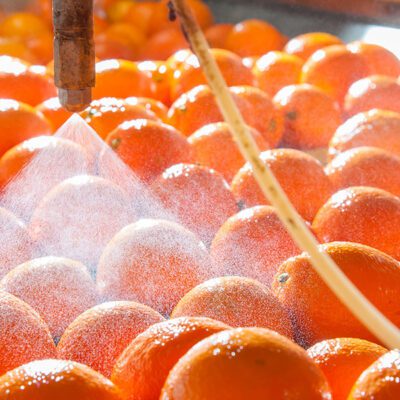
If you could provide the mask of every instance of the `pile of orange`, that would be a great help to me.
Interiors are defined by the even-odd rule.
[[[0,400],[189,400],[298,399],[317,400],[400,399],[400,352],[387,350],[333,294],[286,231],[275,209],[258,188],[251,165],[245,162],[211,92],[196,56],[189,49],[178,22],[169,18],[167,1],[95,0],[96,84],[91,105],[79,115],[84,122],[64,124],[72,115],[61,107],[53,80],[51,0],[34,0],[21,12],[0,15]],[[216,23],[208,5],[201,0],[187,0],[212,47],[212,53],[261,153],[261,160],[270,167],[286,193],[325,251],[368,299],[393,323],[400,327],[400,60],[386,48],[360,41],[347,44],[334,35],[313,31],[290,39],[268,22],[254,19],[234,24]]]

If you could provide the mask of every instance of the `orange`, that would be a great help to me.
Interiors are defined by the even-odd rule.
[[[125,99],[126,103],[130,105],[138,105],[144,107],[146,110],[151,111],[160,119],[164,122],[168,121],[167,120],[168,109],[165,104],[160,101],[156,100],[152,98],[138,97],[129,97]]]
[[[256,400],[293,398],[313,400],[331,399],[327,381],[317,366],[312,362],[303,349],[288,339],[270,330],[259,328],[239,328],[215,334],[201,341],[182,357],[171,371],[164,385],[161,395],[159,400],[176,400],[197,399],[218,400],[222,399],[237,400],[249,399]]]
[[[301,79],[302,83],[308,83],[317,86],[341,104],[343,103],[346,94],[350,86],[359,79],[366,77],[369,73],[368,66],[361,55],[353,53],[345,45],[332,45],[321,49],[317,51],[308,59],[304,65]]]
[[[243,210],[226,220],[214,238],[211,247],[211,255],[220,275],[230,274],[251,277],[259,280],[269,287],[277,270],[282,262],[292,256],[299,254],[300,252],[278,217],[274,208],[270,206],[257,206]]]
[[[213,169],[220,173],[230,183],[236,173],[245,161],[233,137],[228,125],[224,121],[203,126],[189,137],[188,140],[194,151],[194,155],[196,162],[202,165]],[[249,127],[249,128],[254,139],[261,150],[265,150],[270,147],[258,131]]]
[[[217,49],[212,49],[211,53],[218,65],[223,75],[228,86],[249,85],[254,85],[254,77],[250,69],[247,68],[243,63],[241,58],[235,54],[227,50]],[[199,85],[206,84],[206,79],[196,56],[193,53],[191,56],[185,59],[178,70],[174,72],[171,84],[171,98],[173,101],[186,92]]]
[[[321,242],[342,241],[348,241],[360,243],[376,248],[400,260],[400,232],[398,228],[400,223],[400,198],[380,189],[360,186],[346,188],[334,194],[319,210],[313,222],[312,227],[318,238]]]
[[[109,97],[92,101],[89,107],[80,114],[85,120],[96,132],[101,138],[105,139],[112,130],[116,129],[121,124],[126,121],[140,119],[157,120],[156,115],[151,110],[147,110],[140,105],[134,105],[123,99]]]
[[[271,51],[258,59],[252,69],[256,79],[257,86],[271,96],[273,96],[282,88],[289,85],[299,83],[300,78],[304,61],[300,58],[294,55],[290,55],[280,51]]]
[[[96,58],[99,60],[108,61],[109,59],[134,60],[137,56],[138,51],[135,51],[129,44],[126,39],[122,38],[110,31],[106,30],[97,34],[94,39],[96,55]]]
[[[203,243],[192,233],[177,223],[161,220],[143,219],[122,229],[106,246],[100,259],[97,272],[97,284],[101,295],[106,299],[117,300],[122,299],[136,301],[149,305],[163,314],[168,315],[181,297],[191,288],[210,277],[211,259]]]
[[[364,371],[356,381],[348,398],[348,400],[358,400],[362,399],[369,400],[394,400],[400,397],[400,387],[399,383],[400,379],[399,365],[400,359],[400,354],[399,350],[393,350],[382,356]]]
[[[116,153],[132,170],[137,177],[147,183],[152,181],[168,167],[180,162],[190,162],[192,159],[192,151],[186,138],[179,132],[171,126],[159,122],[146,119],[138,119],[123,123],[119,126],[107,136],[106,142]],[[107,153],[104,153],[103,158],[100,162],[104,164],[107,160]],[[144,108],[144,112],[148,112]]]
[[[217,231],[227,218],[236,213],[238,209],[235,199],[227,183],[220,174],[215,171],[208,168],[193,164],[177,164],[165,170],[161,176],[153,182],[152,189],[157,198],[159,198],[164,208],[173,214],[179,222],[195,233],[207,244],[209,244]]]
[[[23,141],[30,138],[42,135],[51,135],[51,128],[50,124],[41,113],[37,111],[29,105],[14,100],[0,99],[0,157],[9,149]]]
[[[312,220],[319,209],[331,195],[331,184],[324,172],[323,167],[318,160],[307,154],[297,150],[289,149],[277,149],[265,151],[261,153],[261,160],[268,165],[278,180],[283,189],[301,216],[308,221]],[[249,163],[246,163],[238,172],[232,181],[231,188],[237,200],[243,203],[248,207],[256,205],[269,204],[255,180],[252,169]]]
[[[282,140],[285,145],[289,147],[301,149],[311,149],[327,147],[331,138],[342,121],[341,112],[338,103],[317,87],[307,84],[300,84],[286,87],[279,91],[274,98],[274,103],[279,110],[284,114],[285,122],[285,127]]]
[[[45,195],[36,208],[30,222],[30,229],[36,245],[40,246],[41,254],[66,257],[83,262],[90,270],[95,270],[100,255],[104,247],[114,235],[124,226],[135,220],[130,198],[115,184],[99,177],[84,175],[79,175],[63,181],[54,187]]]
[[[206,317],[221,321],[233,327],[259,327],[268,328],[278,332],[290,338],[293,338],[293,330],[291,321],[287,312],[270,292],[268,288],[257,281],[249,278],[233,276],[227,276],[227,277],[215,278],[205,282],[197,286],[187,293],[178,303],[171,314],[171,318],[188,316],[193,317]]]
[[[41,112],[45,117],[52,125],[52,131],[55,132],[70,118],[73,114],[61,106],[60,102],[58,97],[54,97],[47,100],[40,104],[36,107],[37,111]]]
[[[42,19],[34,14],[26,12],[18,12],[9,14],[0,24],[0,35],[7,37],[18,37],[24,39],[37,35],[48,33],[50,28],[46,22]]]
[[[57,346],[58,358],[72,360],[87,365],[105,376],[110,377],[114,365],[119,356],[135,337],[154,324],[165,320],[162,316],[151,308],[141,304],[127,301],[119,301],[100,304],[82,313],[66,329]]]
[[[53,399],[62,400],[68,400],[75,398],[82,400],[121,400],[119,389],[111,382],[100,374],[96,372],[84,365],[70,361],[47,359],[46,360],[36,361],[21,366],[9,372],[0,378],[0,400],[49,400]]]
[[[86,267],[80,263],[66,258],[50,257],[44,257],[31,260],[16,267],[3,277],[0,283],[2,289],[14,295],[27,303],[39,313],[47,324],[53,337],[57,338],[61,336],[67,326],[80,314],[87,309],[95,305],[97,301],[96,287],[90,276]]]
[[[211,48],[215,48],[224,49],[226,46],[226,42],[229,35],[232,30],[234,25],[230,23],[219,23],[211,26],[206,29],[204,33],[207,40]]]
[[[158,399],[163,385],[169,372],[178,361],[192,346],[213,334],[229,329],[229,327],[221,322],[206,318],[178,318],[156,324],[135,338],[120,356],[115,365],[112,376],[112,381],[120,388],[125,400],[142,399]]]
[[[177,73],[178,73],[181,68],[185,63],[185,62],[188,58],[192,57],[193,53],[189,48],[185,49],[179,50],[170,56],[166,61],[166,65],[169,71],[170,78],[172,78],[172,74]]]
[[[349,43],[348,47],[353,53],[359,54],[363,57],[369,69],[369,75],[373,75],[377,74],[395,77],[396,79],[400,74],[400,60],[392,52],[381,46],[360,41]]]
[[[108,97],[125,98],[133,96],[146,97],[152,97],[155,90],[154,84],[149,76],[144,72],[139,70],[138,66],[134,63],[126,60],[110,59],[112,60],[101,61],[96,64],[96,85],[93,91],[93,99],[100,99],[104,97]],[[130,85],[126,83],[130,81]]]
[[[344,151],[355,147],[364,146],[371,146],[383,149],[394,153],[400,156],[400,114],[395,112],[375,109],[370,111],[357,114],[350,118],[337,129],[330,142],[329,147],[329,155],[331,159]]]
[[[18,59],[7,56],[0,56],[0,97],[17,100],[26,103],[30,105],[35,106],[50,98],[55,97],[57,93],[53,80],[46,72],[46,68],[39,66],[30,66]]]
[[[359,339],[351,338],[340,338],[325,340],[316,344],[307,350],[308,354],[312,359],[320,368],[326,377],[332,392],[332,395],[335,400],[346,400],[353,385],[361,373],[381,356],[387,352],[386,349],[374,343]]]
[[[21,263],[29,260],[32,255],[32,241],[30,237],[25,224],[12,213],[4,208],[0,206],[0,235],[2,239],[0,246],[0,279],[15,267]]]
[[[1,350],[0,355],[0,376],[13,369],[25,363],[42,358],[55,357],[56,353],[56,349],[48,328],[46,324],[36,312],[26,303],[14,296],[1,290],[0,295],[0,346]],[[5,393],[0,389],[0,399]]]
[[[359,147],[345,151],[340,154],[329,163],[325,169],[326,173],[331,181],[335,191],[353,186],[367,186],[379,188],[387,191],[397,196],[400,196],[400,156],[378,148],[372,147]]]
[[[351,85],[345,99],[344,106],[344,110],[348,116],[352,116],[358,113],[378,108],[391,111],[400,112],[400,106],[398,105],[400,101],[400,85],[395,78],[381,75],[373,75],[373,76],[366,78],[360,80]]]
[[[34,63],[36,64],[45,65],[50,62],[53,58],[54,54],[53,53],[53,33],[49,30],[48,32],[41,34],[36,34],[32,37],[25,40],[26,45],[31,52],[34,56]]]
[[[352,314],[330,290],[314,270],[307,252],[289,259],[281,265],[273,283],[273,289],[278,298],[291,314],[295,322],[295,329],[298,334],[298,340],[306,346],[327,339],[341,337],[353,337],[377,342],[377,339]],[[346,242],[334,242],[325,244],[319,246],[320,250],[326,252],[337,264],[343,272],[374,305],[395,324],[399,324],[400,315],[397,301],[400,285],[400,263],[379,250],[361,244]]]
[[[4,55],[13,57],[18,58],[27,62],[35,62],[36,58],[32,51],[28,48],[26,43],[22,40],[17,38],[10,38],[0,37],[0,53],[3,57]]]
[[[333,45],[339,45],[343,43],[339,38],[331,34],[324,32],[309,32],[297,36],[288,41],[284,47],[284,51],[289,54],[295,55],[301,58],[305,61],[316,51],[325,47]]]
[[[226,39],[226,48],[242,57],[255,56],[260,56],[272,50],[281,50],[285,44],[285,40],[283,36],[275,27],[264,21],[256,19],[251,19],[240,22],[233,27]]]

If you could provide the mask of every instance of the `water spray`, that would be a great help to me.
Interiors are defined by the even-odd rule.
[[[207,41],[192,12],[185,0],[171,0],[180,19],[184,33],[188,40],[193,51],[196,55],[225,120],[229,125],[232,133],[244,157],[251,165],[257,182],[266,197],[276,209],[279,216],[286,228],[300,248],[309,254],[312,266],[332,291],[365,327],[389,348],[400,348],[400,330],[390,321],[372,304],[368,300],[347,277],[330,257],[318,248],[318,243],[315,238],[293,206],[270,169],[260,158],[260,152],[236,105],[219,68],[215,60],[212,56]]]
[[[91,103],[91,91],[95,84],[95,57],[93,35],[93,0],[53,0],[54,44],[54,69],[55,83],[58,88],[60,102],[68,111],[77,112],[84,110]]]

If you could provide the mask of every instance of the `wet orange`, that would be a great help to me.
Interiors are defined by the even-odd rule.
[[[345,96],[350,86],[359,79],[366,77],[369,73],[368,67],[361,55],[353,53],[345,45],[333,45],[321,49],[316,52],[308,59],[304,65],[301,79],[302,83],[308,83],[317,86],[337,101],[342,105]]]
[[[234,176],[239,169],[245,162],[245,161],[233,137],[228,125],[224,122],[221,122],[205,125],[188,138],[188,140],[194,151],[194,158],[198,164],[211,168],[223,175],[227,182],[231,182]],[[258,131],[249,127],[252,135],[257,144],[262,151],[270,147]]]
[[[281,265],[273,283],[273,289],[279,300],[290,312],[295,324],[295,330],[298,336],[297,340],[306,346],[312,345],[322,340],[341,337],[354,337],[374,342],[378,340],[352,314],[328,287],[314,270],[307,254],[303,254],[289,259]],[[378,250],[361,244],[346,242],[335,242],[320,245],[320,250],[330,255],[343,272],[374,305],[397,326],[399,323],[399,309],[397,301],[400,285],[400,267],[399,262]]]
[[[283,144],[289,147],[301,149],[311,149],[327,147],[331,138],[339,126],[342,122],[341,110],[336,102],[319,88],[308,84],[300,84],[286,87],[279,91],[274,98],[274,103],[279,110],[283,113],[285,120],[285,127],[282,140]]]
[[[304,61],[299,57],[279,51],[271,51],[258,59],[255,64],[252,70],[256,78],[257,86],[271,96],[273,96],[281,89],[286,86],[299,83],[300,78]]]
[[[364,340],[352,338],[339,338],[333,339],[325,340],[316,344],[307,350],[307,353],[323,372],[327,379],[332,392],[333,399],[338,400],[347,400],[351,389],[360,374],[380,357],[388,350],[374,343]]]
[[[344,111],[348,116],[352,116],[358,113],[368,111],[372,109],[382,109],[391,111],[400,112],[400,108],[399,104],[400,100],[400,85],[395,78],[381,75],[373,75],[373,76],[359,80],[351,85],[345,98],[344,107]]]
[[[314,400],[330,399],[331,397],[327,381],[317,366],[312,362],[303,349],[285,337],[267,329],[257,328],[239,328],[215,334],[197,344],[182,357],[171,371],[164,385],[160,400],[173,400],[198,399],[216,400],[223,399],[238,400],[249,399],[258,400],[270,398],[275,399],[294,398]]]
[[[4,291],[0,291],[0,345],[2,350],[0,353],[0,376],[13,369],[25,363],[42,358],[50,358],[56,356],[56,348],[47,326],[40,316],[26,303],[14,296]],[[0,398],[4,394],[3,390],[0,390]],[[2,387],[0,382],[0,388]]]
[[[72,116],[72,113],[68,111],[63,107],[61,105],[58,97],[54,97],[47,100],[40,104],[36,107],[37,111],[41,112],[45,117],[52,125],[52,131],[55,132]]]
[[[126,103],[130,105],[138,105],[143,107],[147,110],[152,111],[158,118],[164,122],[166,122],[168,118],[167,117],[168,109],[165,104],[160,101],[156,100],[152,98],[138,97],[130,97],[125,99]]]
[[[165,170],[162,175],[155,180],[152,186],[153,193],[160,199],[162,205],[170,212],[186,227],[197,234],[206,244],[210,243],[218,229],[225,221],[229,217],[237,212],[238,208],[234,197],[227,183],[220,174],[215,171],[208,168],[192,164],[177,164]]]
[[[378,148],[372,147],[359,147],[345,151],[340,154],[329,163],[325,169],[326,173],[331,181],[335,191],[353,186],[367,186],[379,188],[387,191],[397,196],[400,196],[400,156]]]
[[[191,148],[186,138],[178,131],[172,127],[163,123],[146,119],[138,119],[123,123],[107,136],[106,142],[142,181],[149,183],[170,166],[182,162],[191,162],[193,157]],[[107,163],[107,152],[103,161]]]
[[[344,43],[338,37],[328,33],[324,32],[311,32],[299,35],[293,38],[287,42],[284,48],[284,51],[289,54],[295,55],[301,58],[305,61],[316,51],[325,47],[333,45],[339,45]]]
[[[204,245],[193,233],[176,223],[163,220],[143,219],[122,229],[106,246],[100,259],[97,271],[97,284],[101,295],[106,299],[117,300],[122,299],[136,301],[149,305],[164,315],[168,315],[179,300],[187,291],[206,279],[210,278],[211,259]]]
[[[230,274],[251,277],[259,280],[269,287],[280,264],[288,258],[301,253],[278,218],[275,209],[269,206],[256,206],[242,211],[226,220],[214,238],[211,247],[211,255],[219,273],[223,275]]]
[[[154,324],[165,320],[161,315],[149,307],[138,303],[126,301],[119,301],[100,304],[82,313],[66,329],[57,346],[58,358],[72,360],[84,364],[101,373],[106,377],[110,377],[114,365],[119,356],[135,337]]]
[[[131,343],[116,362],[112,376],[112,380],[120,389],[126,400],[141,399],[158,399],[163,385],[169,372],[182,356],[194,345],[204,339],[216,333],[230,328],[221,322],[206,318],[192,318],[178,318],[156,324],[138,336]]]
[[[400,260],[400,232],[398,228],[400,223],[400,198],[385,191],[377,188],[359,186],[344,189],[334,194],[321,208],[315,217],[312,227],[318,238],[321,242],[342,241],[350,241],[364,244],[378,249]]]
[[[215,48],[224,49],[226,45],[227,38],[232,30],[234,25],[230,23],[219,23],[211,26],[205,30],[205,36],[211,48]]]
[[[249,278],[233,276],[226,276],[209,280],[197,286],[187,293],[178,303],[171,314],[171,318],[184,317],[206,317],[221,321],[233,327],[259,327],[271,329],[290,338],[293,338],[293,330],[291,321],[287,312],[267,287],[255,280]]]
[[[261,153],[261,160],[269,166],[289,198],[301,216],[308,221],[312,220],[319,209],[329,197],[331,194],[331,184],[324,172],[323,167],[316,159],[309,155],[300,151],[291,149],[277,149],[265,151]],[[242,202],[248,207],[256,205],[269,204],[255,180],[251,166],[247,163],[238,172],[234,178],[231,185],[232,190],[237,200]]]
[[[285,43],[285,38],[275,27],[264,21],[255,19],[251,19],[240,22],[233,27],[226,39],[226,48],[242,57],[255,56],[261,56],[270,51],[282,49]]]
[[[347,400],[359,400],[363,399],[372,400],[394,400],[400,397],[400,387],[399,383],[400,379],[399,365],[400,359],[400,354],[399,350],[393,350],[382,356],[364,371],[355,383]]]
[[[53,399],[62,400],[68,400],[72,398],[78,398],[81,400],[121,400],[120,391],[115,385],[103,376],[84,365],[70,361],[51,359],[36,361],[21,366],[9,372],[0,378],[0,400],[10,399],[27,400],[49,400]]]

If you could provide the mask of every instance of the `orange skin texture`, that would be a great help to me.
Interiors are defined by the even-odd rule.
[[[280,221],[274,208],[270,206],[256,206],[241,211],[226,220],[217,233],[213,240],[211,247],[211,255],[221,275],[229,274],[250,277],[258,280],[269,287],[281,263],[291,256],[298,255],[300,251],[293,241]]]
[[[193,287],[211,277],[212,262],[204,244],[192,233],[177,223],[161,220],[143,219],[122,229],[106,246],[100,259],[97,271],[97,286],[102,297],[111,300],[126,300],[137,301],[150,306],[164,315],[169,315],[173,308],[182,296]]]
[[[400,156],[400,114],[395,112],[384,110],[375,109],[367,112],[360,113],[350,118],[337,129],[330,142],[328,152],[329,159],[332,159],[339,154],[351,148],[363,146],[370,146],[380,148],[388,151]]]
[[[52,126],[53,133],[57,131],[73,114],[62,107],[59,101],[58,97],[53,97],[45,101],[37,106],[36,110],[44,115],[45,118],[49,121]]]
[[[0,279],[17,265],[30,259],[32,255],[32,241],[25,224],[12,213],[4,208],[0,206],[0,234],[1,238],[0,251]]]
[[[7,56],[0,56],[0,98],[13,99],[34,106],[38,105],[44,101],[57,95],[56,88],[52,78],[46,72],[46,68],[41,66],[32,66],[18,59]]]
[[[216,333],[229,329],[227,324],[207,318],[190,317],[174,319],[156,324],[138,336],[131,343],[125,350],[116,362],[111,379],[120,389],[126,400],[155,400],[159,398],[161,390],[169,372],[182,356],[193,346],[202,340]]]
[[[145,119],[157,121],[158,119],[156,115],[151,111],[146,109],[140,105],[133,105],[123,99],[109,98],[103,98],[99,100],[94,100],[88,108],[80,114],[85,120],[96,132],[102,139],[106,138],[110,132],[117,128],[122,122],[138,119]]]
[[[4,291],[0,291],[0,350],[0,376],[13,369],[21,365],[40,358],[50,358],[56,356],[56,348],[47,326],[40,316],[26,303],[14,296]],[[0,388],[0,394],[4,392]]]
[[[164,207],[176,216],[177,220],[200,237],[207,244],[209,244],[221,225],[225,222],[227,218],[236,213],[238,209],[235,199],[227,183],[220,174],[208,168],[192,164],[178,164],[169,168],[153,183],[152,188],[154,193]]]
[[[351,313],[337,298],[314,270],[311,265],[309,256],[305,253],[289,259],[281,265],[273,283],[273,291],[281,302],[290,312],[298,335],[297,340],[307,347],[326,339],[341,337],[352,337],[377,342],[377,340]],[[390,320],[396,325],[400,323],[397,301],[400,285],[400,266],[399,262],[378,250],[364,245],[348,242],[334,242],[320,245],[321,250],[327,252],[346,275],[367,298]]]
[[[138,105],[144,107],[146,110],[151,111],[161,120],[164,122],[167,122],[167,117],[168,109],[164,103],[160,101],[156,100],[152,98],[136,97],[130,97],[124,100],[130,105]]]
[[[352,116],[361,112],[377,108],[396,112],[400,112],[400,108],[399,104],[400,100],[400,85],[395,78],[381,75],[373,75],[373,76],[362,79],[352,84],[345,98],[344,107],[344,111],[348,116]]]
[[[133,172],[138,178],[147,183],[151,182],[168,167],[181,162],[191,162],[193,158],[192,150],[186,138],[178,131],[172,127],[163,123],[144,119],[125,122],[107,136],[106,142],[125,163],[131,168]]]
[[[230,23],[219,23],[211,26],[205,30],[205,36],[208,42],[210,47],[215,49],[216,48],[222,49],[226,47],[226,42],[229,35],[232,30],[234,25]]]
[[[213,169],[223,175],[227,182],[231,182],[239,168],[245,164],[245,160],[241,154],[239,149],[232,135],[228,125],[224,122],[221,122],[205,125],[188,138],[188,140],[194,151],[194,155],[196,162],[202,165]],[[249,127],[252,135],[258,146],[262,151],[271,147],[257,130]]]
[[[119,389],[111,382],[103,376],[84,365],[71,361],[51,359],[36,361],[21,366],[9,372],[0,378],[0,399],[3,400],[11,399],[16,400],[69,400],[75,398],[81,400],[122,400]]]
[[[324,32],[310,32],[303,34],[299,35],[293,38],[286,43],[284,50],[287,54],[295,55],[301,58],[305,61],[316,51],[325,47],[333,45],[340,45],[344,43],[337,37],[328,33]]]
[[[327,379],[332,392],[332,395],[335,400],[347,400],[350,391],[354,383],[363,371],[366,369],[380,357],[388,351],[388,350],[377,344],[364,340],[352,338],[340,338],[322,341],[316,344],[307,350],[307,353],[323,372]]]
[[[190,291],[181,299],[172,312],[171,318],[175,318],[187,316],[194,317],[206,317],[221,321],[233,327],[261,327],[273,330],[292,339],[293,337],[293,327],[288,313],[274,296],[270,292],[268,288],[259,282],[249,278],[233,276],[227,276],[227,277],[215,278],[205,282],[197,286]]]
[[[335,241],[348,241],[360,243],[376,248],[399,260],[400,260],[400,232],[398,228],[400,223],[400,198],[380,189],[360,186],[344,189],[334,194],[318,212],[312,224],[312,228],[320,242],[325,243]]]
[[[113,59],[128,60],[134,60],[137,56],[137,51],[133,50],[131,46],[124,39],[117,36],[111,31],[105,31],[98,33],[95,37],[95,43],[96,57],[99,61]]]
[[[135,337],[155,323],[161,322],[165,319],[157,312],[149,307],[135,302],[121,301],[100,304],[84,312],[73,321],[65,331],[57,346],[58,358],[72,360],[84,364],[101,373],[109,379],[114,365],[119,356]]]
[[[0,102],[0,156],[2,156],[6,151],[22,142],[23,141],[38,136],[51,134],[51,128],[50,124],[41,113],[37,112],[35,109],[28,105],[14,100],[2,99]]]
[[[286,86],[293,84],[297,84],[299,82],[304,61],[300,58],[294,55],[290,55],[280,51],[271,51],[258,59],[255,64],[252,70],[256,78],[256,85],[272,97],[281,89]]]
[[[367,186],[379,188],[387,191],[397,196],[400,196],[400,156],[378,148],[372,147],[360,147],[348,150],[340,154],[335,158],[325,167],[325,171],[331,182],[335,191],[353,186]]]
[[[226,48],[242,57],[257,56],[261,56],[269,51],[277,50],[281,50],[285,44],[285,37],[273,26],[264,21],[255,19],[251,19],[240,22],[234,26],[226,39]]]
[[[0,288],[14,295],[27,303],[39,313],[48,325],[52,336],[56,338],[61,336],[67,326],[80,314],[97,303],[97,294],[95,284],[91,278],[86,267],[80,263],[69,259],[53,257],[45,257],[32,260],[18,266],[4,276],[0,282]]]
[[[395,400],[399,398],[400,394],[400,387],[399,382],[400,376],[399,367],[400,355],[399,350],[392,350],[382,356],[364,371],[355,383],[347,400]]]
[[[374,75],[376,74],[390,76],[397,78],[400,74],[400,60],[391,52],[385,48],[381,46],[374,44],[367,43],[360,41],[356,41],[348,44],[348,48],[353,52],[361,55],[364,59],[369,69],[369,75]]]
[[[113,59],[98,62],[96,65],[96,85],[93,89],[92,94],[94,100],[100,99],[104,97],[126,98],[131,96],[146,97],[152,97],[155,91],[155,87],[151,78],[145,72],[141,71],[134,62],[123,60]],[[127,85],[125,82],[130,82],[133,84]]]
[[[211,53],[217,63],[228,86],[250,85],[254,85],[255,81],[251,70],[244,65],[241,58],[237,55],[227,50],[219,49],[211,49]],[[196,56],[193,54],[184,61],[180,67],[180,69],[174,72],[171,84],[171,97],[172,101],[176,100],[180,96],[186,92],[197,86],[202,85],[207,83],[206,79]]]
[[[283,113],[285,120],[285,126],[282,141],[288,147],[300,149],[314,149],[323,147],[327,147],[331,138],[342,122],[342,115],[338,104],[330,97],[317,87],[306,84],[290,85],[278,92],[274,98],[274,103],[279,110]]]
[[[261,160],[269,166],[289,198],[302,217],[308,221],[312,220],[319,209],[328,199],[332,192],[330,181],[325,174],[322,166],[316,159],[309,155],[300,151],[292,149],[275,149],[266,151],[261,153]],[[234,178],[231,185],[231,189],[237,200],[242,202],[248,207],[265,204],[269,204],[256,182],[250,165],[247,163],[238,172]]]
[[[257,328],[238,328],[216,334],[198,343],[182,357],[171,371],[164,385],[160,400],[184,400],[188,399],[197,400],[203,399],[212,400],[237,400],[250,399],[254,400],[271,399],[282,400],[287,398],[315,400],[331,399],[329,388],[326,380],[319,368],[312,362],[303,349],[285,337],[267,329]]]
[[[304,65],[301,80],[302,83],[308,83],[316,86],[325,92],[342,105],[347,92],[350,86],[355,82],[367,76],[369,72],[367,65],[361,55],[353,53],[344,45],[333,45],[321,49],[316,52],[308,59]]]

